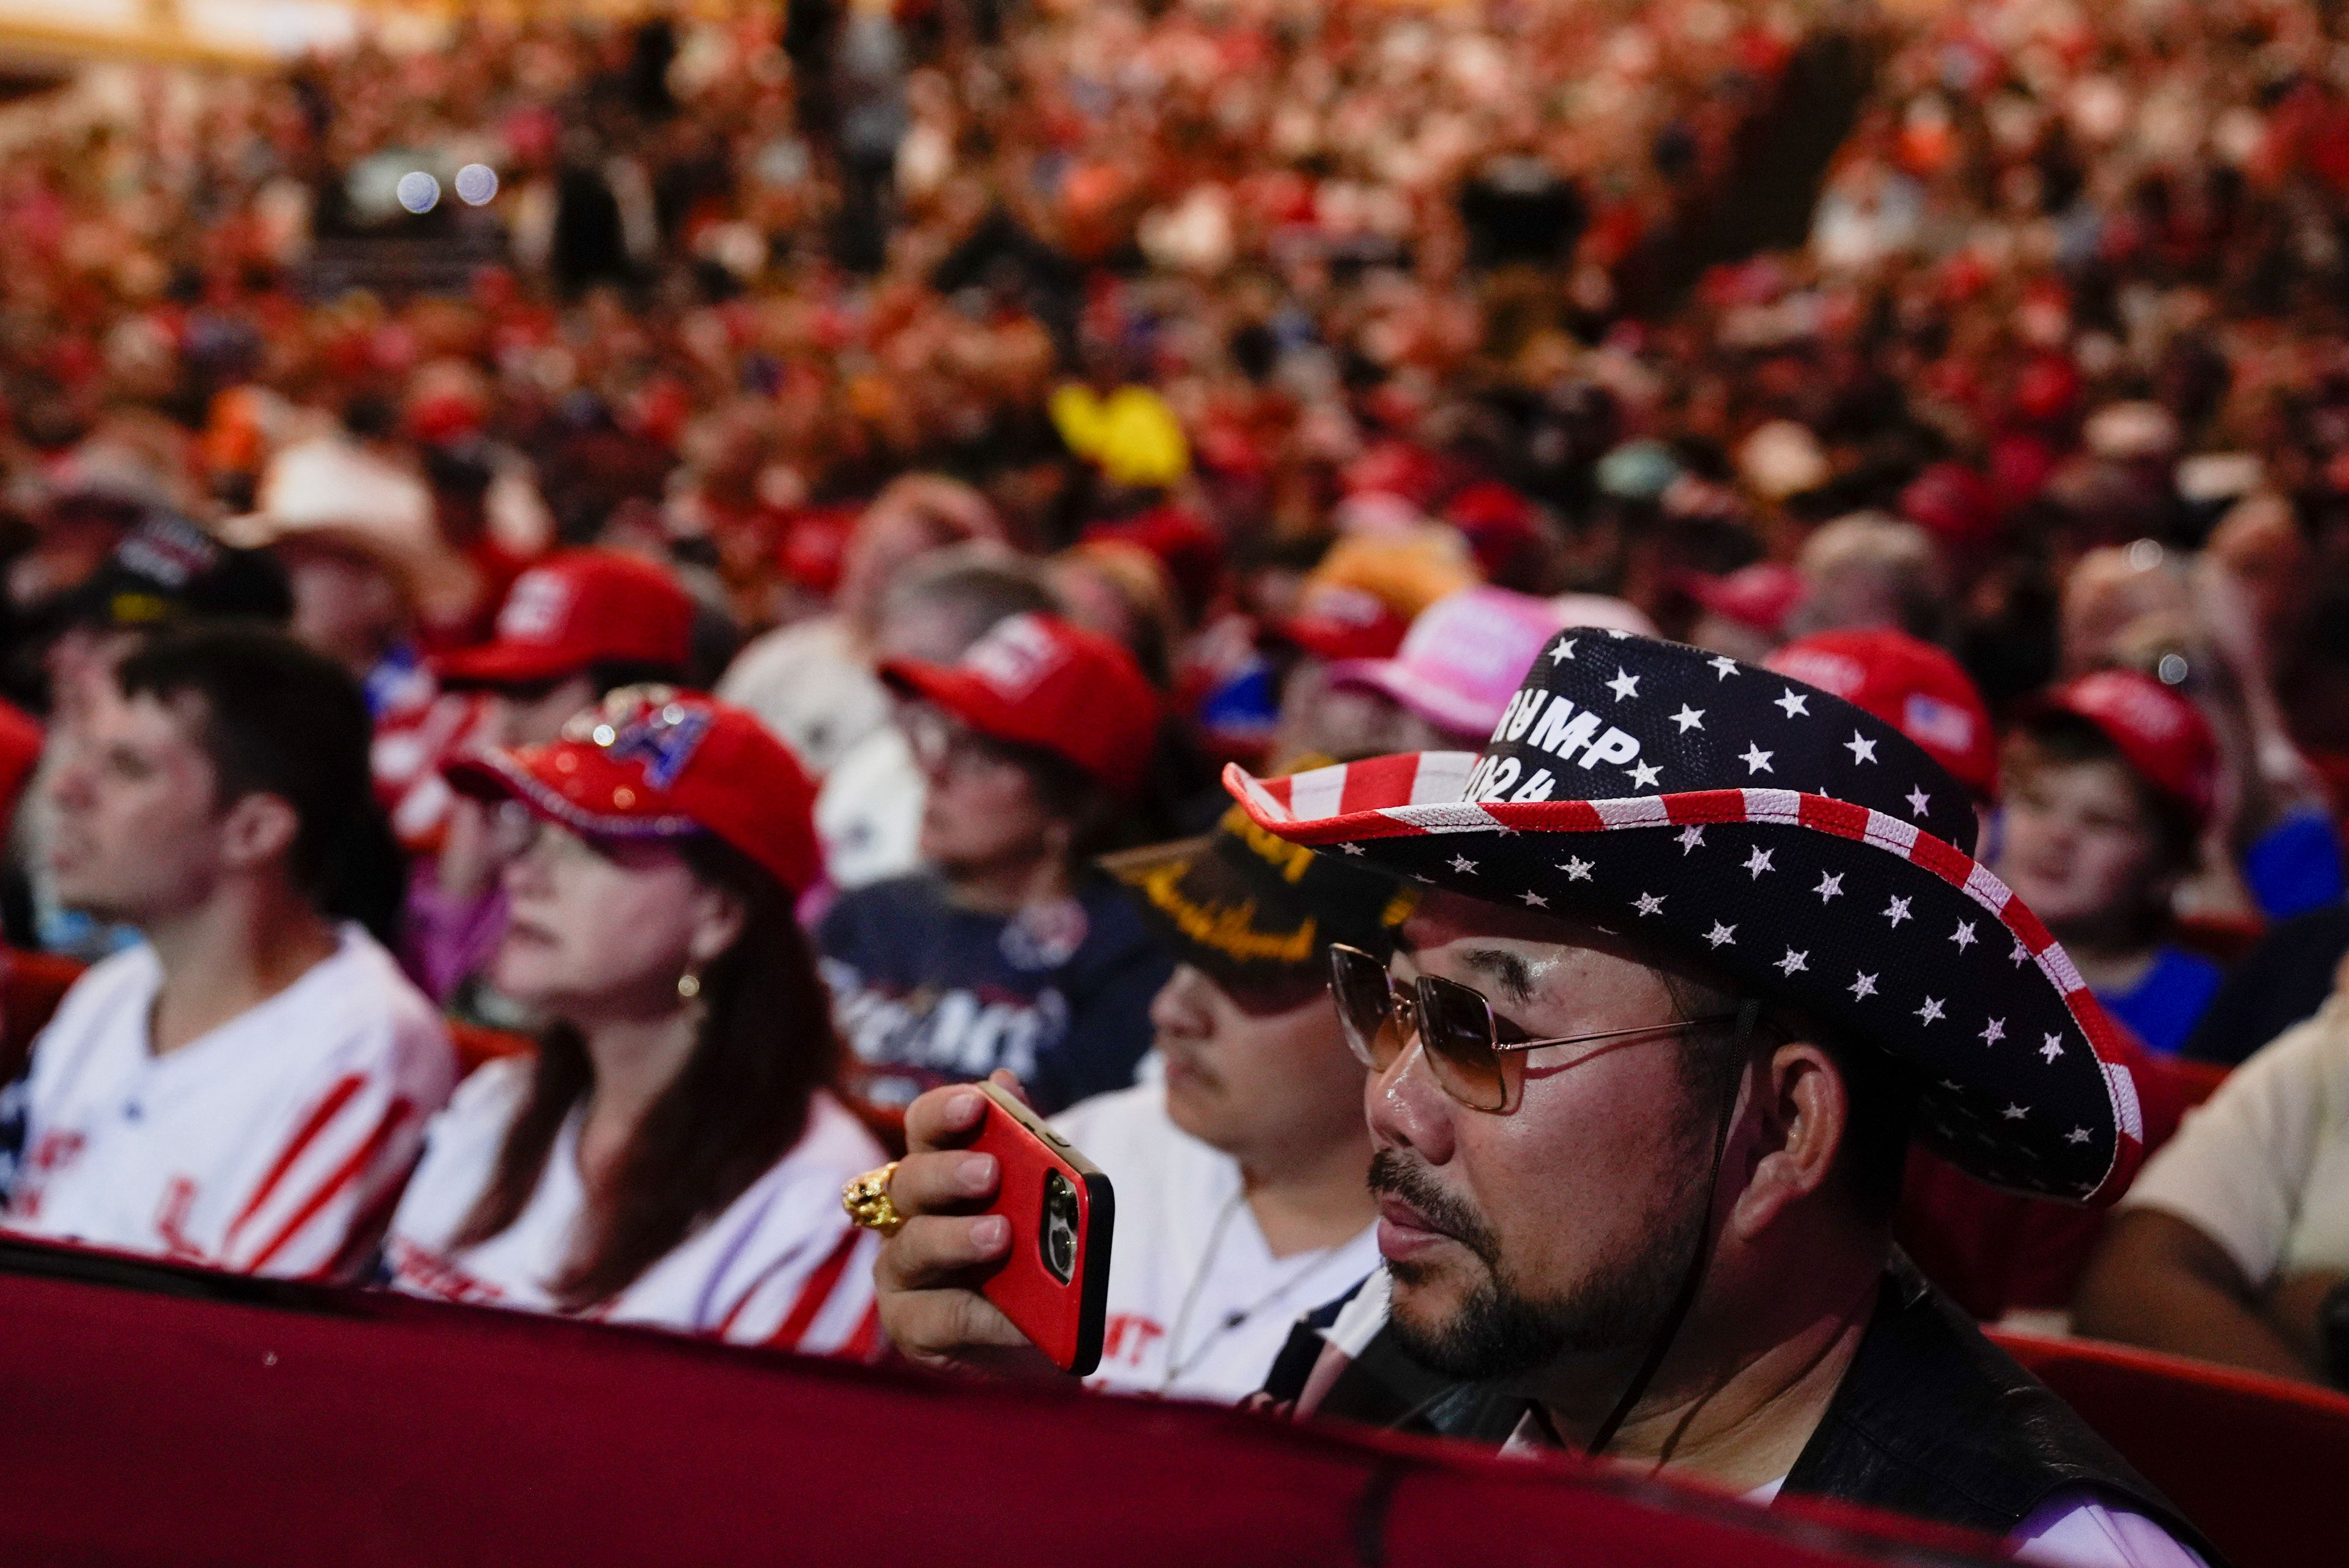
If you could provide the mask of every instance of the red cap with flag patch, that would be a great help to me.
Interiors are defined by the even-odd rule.
[[[1042,750],[1061,758],[1114,793],[1130,794],[1140,786],[1153,759],[1162,709],[1160,698],[1130,653],[1112,640],[1051,616],[1030,614],[1010,617],[992,628],[951,665],[904,660],[884,662],[879,674],[893,688],[927,701],[983,736]]]
[[[620,662],[666,667],[682,675],[689,661],[695,606],[691,598],[670,573],[637,556],[607,549],[582,548],[554,554],[516,579],[501,609],[491,643],[442,655],[432,662],[435,674],[446,684],[502,686],[558,679],[599,664]]]
[[[1785,645],[1768,657],[1767,667],[1832,693],[1899,728],[1980,799],[1994,799],[1998,789],[1995,738],[1987,706],[1963,667],[1946,651],[1898,631],[1873,629],[1822,633]]]
[[[2208,722],[2192,703],[2152,677],[2132,669],[2107,669],[2091,673],[2054,690],[2045,698],[2046,707],[2084,717],[2105,734],[2150,785],[2189,809],[2198,821],[2207,821],[2214,801],[2219,765],[2217,744]]]
[[[451,760],[443,769],[453,787],[478,799],[512,799],[541,818],[595,839],[679,839],[707,833],[723,841],[771,873],[796,896],[823,874],[822,853],[812,818],[815,787],[792,753],[750,714],[707,696],[654,685],[617,689],[597,707],[573,718],[556,742],[512,750],[494,749]]]

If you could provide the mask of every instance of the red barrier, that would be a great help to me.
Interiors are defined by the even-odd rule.
[[[1885,1559],[1889,1541],[1727,1501],[1564,1464],[1506,1460],[1437,1443],[1296,1426],[1236,1411],[948,1381],[702,1345],[641,1332],[254,1280],[0,1243],[0,1371],[7,1394],[0,1485],[0,1561],[161,1565],[526,1564],[874,1565],[1077,1563],[1151,1565],[1438,1563],[1505,1554],[1522,1563],[1813,1568]]]
[[[2284,1568],[2342,1560],[2347,1551],[2335,1487],[2349,1474],[2349,1398],[2328,1390],[2171,1356],[2096,1342],[1996,1334],[1999,1343],[2063,1398],[2172,1501],[2240,1568]]]

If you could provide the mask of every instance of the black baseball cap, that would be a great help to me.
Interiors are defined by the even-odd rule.
[[[1236,807],[1207,834],[1108,857],[1101,863],[1129,891],[1146,923],[1177,960],[1193,965],[1231,990],[1306,1000],[1328,984],[1330,944],[1340,942],[1384,958],[1392,951],[1395,933],[1417,904],[1417,891],[1382,872],[1351,866],[1295,845],[1259,827]]]
[[[150,510],[86,582],[60,596],[54,608],[57,627],[85,626],[111,631],[134,630],[184,619],[243,620],[283,625],[291,616],[294,600],[285,569],[268,552],[225,545],[187,517],[162,509]]]

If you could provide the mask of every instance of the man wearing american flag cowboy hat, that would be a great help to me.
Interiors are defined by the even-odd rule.
[[[2124,1190],[2142,1152],[2136,1096],[2110,1026],[2045,928],[1971,856],[1977,822],[1964,789],[1899,730],[1837,696],[1757,667],[1654,639],[1570,629],[1548,644],[1483,753],[1391,757],[1275,780],[1226,779],[1258,826],[1292,842],[1417,880],[1425,889],[1391,965],[1333,947],[1333,993],[1351,1044],[1365,1061],[1383,1269],[1354,1297],[1305,1321],[1268,1375],[1268,1395],[1296,1408],[1530,1449],[1563,1446],[1705,1480],[1764,1503],[1782,1494],[1834,1497],[1994,1534],[2027,1562],[2152,1567],[2216,1561],[2189,1524],[2063,1405],[1989,1343],[1896,1253],[1890,1229],[1909,1138],[2005,1189],[2095,1204]],[[940,1364],[1016,1366],[1015,1332],[968,1287],[999,1253],[969,1203],[967,1089],[917,1101],[890,1191],[900,1222],[877,1266],[885,1326],[907,1354]]]

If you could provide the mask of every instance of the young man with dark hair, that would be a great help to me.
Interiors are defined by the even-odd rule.
[[[226,546],[183,515],[159,508],[149,511],[88,579],[45,607],[41,614],[48,635],[40,654],[49,727],[40,776],[51,774],[76,743],[87,717],[113,693],[115,666],[146,638],[173,627],[234,623],[283,626],[292,611],[292,593],[285,571],[267,552]],[[129,934],[59,907],[42,861],[49,828],[45,792],[36,787],[26,791],[26,810],[16,826],[17,860],[26,872],[34,937],[42,949],[87,959],[103,956],[129,940]]]
[[[2199,840],[2210,814],[2218,765],[2217,747],[2207,724],[2190,703],[2142,673],[2116,669],[2097,672],[2058,687],[2016,727],[2004,749],[2002,832],[1995,869],[2059,938],[2102,1005],[2154,1051],[2178,1052],[2219,990],[2223,974],[2215,963],[2168,943],[2172,892],[2197,865]]]
[[[1230,779],[1257,826],[1293,844],[1426,884],[1392,961],[1334,947],[1333,987],[1350,1042],[1362,1060],[1383,1270],[1350,1300],[1308,1320],[1268,1371],[1267,1396],[1301,1409],[1528,1449],[1566,1446],[1770,1502],[1783,1493],[1858,1502],[2002,1537],[2019,1559],[2080,1568],[2184,1568],[2202,1561],[2192,1532],[2125,1462],[1898,1256],[1890,1233],[1908,1133],[1981,1179],[2070,1202],[2109,1202],[2134,1174],[2142,1140],[2133,1084],[2110,1025],[2039,921],[1970,854],[1976,821],[1964,789],[1899,728],[1829,694],[1735,661],[1649,639],[1568,630],[1546,648],[1484,753],[1391,757],[1282,779]],[[972,1286],[1013,1242],[999,1217],[981,1214],[998,1172],[965,1150],[981,1097],[949,1088],[911,1108],[907,1156],[890,1175],[877,1287],[892,1342],[918,1360],[1008,1365],[1019,1336]]]
[[[260,1274],[344,1278],[363,1264],[419,1147],[423,1121],[449,1095],[454,1057],[438,1016],[351,914],[354,886],[375,879],[374,855],[390,841],[369,793],[367,714],[356,681],[326,659],[273,632],[219,629],[160,636],[124,660],[71,755],[48,783],[57,819],[48,860],[65,903],[139,929],[144,941],[95,966],[77,983],[36,1045],[26,1081],[26,1147],[0,1222],[18,1233]]]

